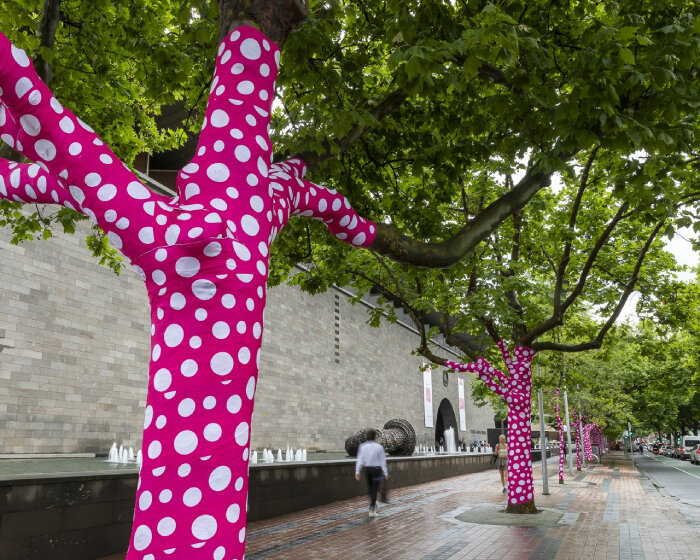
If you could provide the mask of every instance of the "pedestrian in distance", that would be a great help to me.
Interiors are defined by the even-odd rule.
[[[499,442],[494,449],[494,455],[497,457],[496,462],[496,466],[498,467],[502,485],[503,487],[502,493],[507,492],[507,465],[508,465],[506,435],[499,435]]]
[[[383,446],[376,442],[377,431],[373,428],[369,428],[366,433],[367,440],[359,446],[357,454],[355,479],[359,481],[361,477],[361,471],[364,468],[369,490],[370,502],[369,512],[368,516],[371,518],[378,517],[376,503],[378,490],[381,483],[385,476],[390,481],[387,467],[386,456]]]

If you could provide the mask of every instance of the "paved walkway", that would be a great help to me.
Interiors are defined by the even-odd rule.
[[[605,455],[602,465],[589,466],[572,477],[566,476],[564,486],[557,483],[557,458],[549,460],[549,496],[542,495],[541,479],[536,481],[538,507],[564,511],[561,520],[552,527],[521,527],[461,522],[456,517],[478,507],[506,506],[495,469],[390,491],[390,504],[381,504],[378,518],[368,519],[366,499],[358,498],[250,524],[246,560],[464,560],[468,559],[513,560],[529,559],[642,560],[700,559],[700,527],[691,525],[674,499],[659,492],[649,479],[641,475],[620,451]],[[539,462],[535,467],[535,477],[542,476]]]

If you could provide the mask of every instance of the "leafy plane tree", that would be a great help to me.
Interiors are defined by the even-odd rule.
[[[2,34],[0,42],[2,105],[0,109],[0,130],[3,140],[35,164],[0,161],[0,196],[17,202],[59,204],[90,216],[108,235],[111,243],[127,257],[145,280],[152,311],[152,349],[143,443],[145,449],[128,558],[154,558],[168,552],[170,558],[242,558],[245,549],[249,438],[261,343],[270,244],[292,214],[302,214],[323,220],[334,235],[356,247],[371,246],[376,234],[375,225],[356,214],[344,196],[304,180],[305,164],[297,159],[273,165],[268,129],[280,49],[258,29],[240,25],[221,41],[204,123],[195,157],[177,176],[177,197],[169,198],[151,193],[89,127],[58,102],[37,75],[29,58]]]

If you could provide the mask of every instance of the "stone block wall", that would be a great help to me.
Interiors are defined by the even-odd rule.
[[[80,236],[59,235],[48,241],[10,245],[8,232],[0,233],[0,453],[106,452],[113,441],[139,449],[145,402],[150,341],[147,297],[141,280],[128,268],[119,277],[94,261]],[[260,372],[252,430],[252,447],[260,448],[306,447],[311,449],[342,450],[346,438],[365,426],[382,426],[389,418],[407,418],[416,429],[419,444],[434,445],[435,429],[423,426],[423,379],[420,367],[424,360],[410,353],[418,345],[418,335],[405,325],[384,323],[377,329],[368,326],[366,304],[351,305],[348,292],[334,289],[314,297],[286,284],[269,290]],[[485,439],[485,430],[493,425],[493,411],[471,405],[471,377],[466,377],[467,432],[458,432],[459,439]],[[441,399],[448,398],[458,421],[457,375],[450,373],[448,387],[443,386],[442,368],[433,368],[434,424]],[[439,352],[454,358],[446,349]]]

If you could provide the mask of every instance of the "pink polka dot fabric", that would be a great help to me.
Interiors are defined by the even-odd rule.
[[[534,350],[520,346],[515,347],[512,357],[504,341],[500,340],[497,344],[503,357],[508,373],[507,375],[495,368],[485,358],[479,357],[475,363],[463,364],[449,360],[444,364],[452,370],[475,373],[493,391],[506,401],[508,410],[508,504],[519,504],[532,501],[534,496],[531,449],[531,399],[532,381],[531,362],[535,354]]]
[[[563,484],[564,478],[564,451],[565,447],[563,426],[560,414],[559,401],[559,396],[561,390],[559,386],[554,393],[556,398],[554,408],[557,421],[559,442],[559,482]]]
[[[321,219],[335,236],[356,247],[370,247],[377,233],[374,224],[357,215],[343,195],[304,180],[305,166],[299,159],[273,165],[268,131],[280,50],[257,30],[241,26],[230,33],[220,44],[207,110],[195,157],[177,176],[177,197],[172,199],[152,193],[128,170],[90,128],[59,103],[36,75],[29,58],[0,33],[0,134],[3,140],[37,163],[28,165],[0,161],[0,197],[18,201],[62,204],[87,214],[107,232],[111,243],[127,256],[145,281],[151,306],[152,348],[143,441],[144,459],[140,475],[128,560],[185,559],[242,559],[245,549],[250,427],[260,356],[270,244],[292,214]]]

